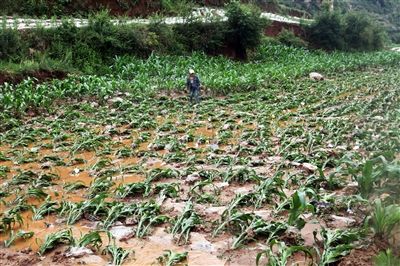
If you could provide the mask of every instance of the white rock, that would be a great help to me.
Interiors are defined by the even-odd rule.
[[[309,163],[302,163],[302,167],[309,171],[313,172],[317,170],[318,168],[318,167]]]
[[[214,215],[212,214],[223,215],[221,214],[225,211],[226,207],[222,207],[224,206],[220,207],[209,207],[205,209],[205,213],[208,215]]]
[[[126,238],[130,238],[131,235],[133,238],[134,233],[134,229],[130,227],[122,226],[112,226],[110,230],[111,235],[117,239],[118,240]]]
[[[310,79],[318,81],[324,80],[324,76],[319,73],[315,72],[311,72],[309,75]]]
[[[269,210],[261,210],[257,211],[254,211],[254,214],[260,217],[265,220],[269,220],[267,219],[271,218],[271,211]]]
[[[185,179],[185,183],[190,184],[195,183],[195,182],[200,180],[201,178],[199,174],[198,173],[194,173],[190,175],[188,175]]]
[[[93,254],[93,251],[85,247],[71,247],[69,251],[66,253],[66,257],[71,257],[78,258],[89,255]]]
[[[221,189],[228,187],[229,187],[229,183],[227,182],[217,182],[213,184],[218,188]]]
[[[114,103],[118,103],[119,101],[119,103],[123,102],[123,99],[120,97],[117,97],[110,99],[109,102]]]
[[[347,227],[352,225],[357,222],[356,221],[356,220],[351,218],[339,216],[333,215],[331,215],[332,220],[333,218],[333,222],[332,222],[334,227],[339,228]]]

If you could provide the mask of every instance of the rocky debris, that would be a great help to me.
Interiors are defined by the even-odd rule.
[[[332,227],[337,228],[345,228],[354,225],[356,222],[356,220],[352,218],[339,216],[335,215],[331,215],[330,218],[332,219],[331,223],[330,223]]]
[[[42,163],[40,167],[42,168],[40,169],[49,169],[53,167],[54,165],[54,163],[50,161],[49,161]]]
[[[115,97],[108,100],[109,105],[110,104],[118,103],[122,103],[124,100],[120,97]]]
[[[215,252],[216,250],[216,249],[212,244],[212,243],[207,240],[203,235],[195,232],[192,232],[191,235],[191,239],[192,245],[191,243],[190,248],[193,250],[197,250],[209,252]]]
[[[234,191],[235,194],[247,194],[253,190],[253,187],[241,187],[235,190]]]
[[[205,208],[204,212],[206,213],[204,214],[211,215],[223,215],[221,214],[225,211],[226,207],[222,206],[220,207],[211,207]]]
[[[81,257],[93,254],[93,251],[85,247],[71,247],[67,253],[65,255],[66,257],[81,258]]]
[[[210,144],[208,147],[211,149],[209,150],[215,151],[219,149],[219,145],[217,144]]]
[[[271,215],[272,211],[270,210],[257,210],[259,211],[254,211],[254,214],[260,217],[265,220],[269,220],[271,217]]]
[[[324,80],[324,76],[322,74],[315,72],[311,72],[309,75],[309,77],[311,80],[320,81]]]
[[[196,173],[193,173],[189,175],[185,178],[184,177],[184,182],[187,184],[193,184],[198,181],[202,179],[201,178],[199,174],[200,173],[194,172]]]
[[[169,198],[167,199],[166,199],[162,205],[162,208],[168,211],[179,212],[177,213],[182,213],[186,204],[185,202],[173,202],[173,200]]]
[[[318,168],[318,167],[312,164],[308,163],[303,163],[302,162],[301,167],[310,172],[315,172]]]
[[[111,227],[110,231],[111,235],[117,239],[118,240],[125,240],[129,239],[133,237],[135,233],[133,228],[121,225],[117,225],[119,226],[115,226]]]
[[[80,173],[80,169],[76,168],[72,170],[71,174],[74,175],[78,175]]]
[[[229,183],[227,182],[217,182],[213,184],[219,189],[223,189],[227,187],[229,187]]]
[[[79,264],[84,265],[107,265],[107,263],[102,257],[95,255],[86,255],[88,256],[84,256],[80,261]]]

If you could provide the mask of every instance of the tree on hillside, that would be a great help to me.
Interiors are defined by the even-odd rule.
[[[231,43],[235,49],[236,57],[243,60],[247,59],[247,50],[252,49],[256,47],[260,44],[264,29],[266,25],[266,20],[260,17],[261,11],[257,8],[255,6],[242,4],[238,1],[233,1],[227,6],[228,26],[228,39]]]

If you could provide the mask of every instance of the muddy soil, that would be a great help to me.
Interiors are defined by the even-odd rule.
[[[12,74],[4,72],[0,72],[0,85],[3,85],[4,83],[15,84],[21,83],[21,82],[29,77],[32,78],[36,79],[35,82],[40,83],[48,81],[54,79],[63,79],[67,77],[67,73],[60,71],[38,70],[40,71],[21,73],[23,74]]]

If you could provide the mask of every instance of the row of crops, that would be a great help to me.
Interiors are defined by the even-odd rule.
[[[187,69],[191,67],[197,70],[204,86],[213,94],[224,94],[241,91],[249,91],[261,88],[274,88],[274,86],[285,86],[298,78],[304,77],[313,71],[319,71],[328,75],[332,75],[365,67],[398,65],[400,60],[400,54],[391,52],[361,53],[343,53],[337,52],[328,54],[323,52],[311,52],[307,50],[276,45],[261,46],[248,63],[232,61],[223,57],[210,57],[200,53],[196,53],[191,56],[166,56],[152,55],[147,60],[129,57],[120,57],[116,58],[108,76],[71,76],[65,80],[38,85],[31,79],[17,85],[6,84],[0,87],[0,110],[7,113],[22,113],[32,108],[43,108],[48,109],[56,99],[71,98],[80,98],[88,96],[95,96],[103,98],[115,91],[127,91],[136,95],[151,94],[161,91],[179,90],[183,88]]]
[[[227,263],[242,265],[288,265],[301,261],[306,265],[331,265],[347,259],[354,248],[359,257],[377,265],[388,265],[389,259],[394,261],[398,245],[396,236],[400,219],[398,195],[400,137],[398,54],[382,52],[369,54],[317,54],[291,48],[264,47],[263,53],[246,64],[196,54],[191,57],[151,57],[147,60],[119,58],[113,68],[114,75],[104,77],[71,77],[65,80],[36,85],[29,81],[16,86],[3,86],[3,108],[8,112],[23,112],[33,107],[48,108],[43,115],[16,120],[5,116],[4,121],[9,127],[0,134],[0,238],[9,251],[30,248],[29,255],[48,264],[60,260],[67,264],[90,264],[89,258],[96,258],[97,265],[148,265],[157,263],[170,266],[181,262],[193,265],[221,265]],[[185,96],[168,97],[161,91],[182,88],[187,67],[192,65],[198,70],[205,85],[216,93],[230,93],[224,97],[205,96],[199,106],[189,106]],[[321,70],[329,76],[327,80],[318,83],[303,77],[311,70]],[[369,250],[377,250],[373,257],[362,257]],[[17,105],[6,97],[22,100]]]

